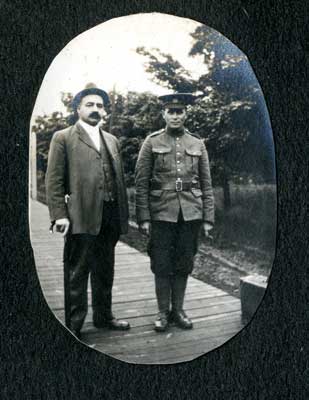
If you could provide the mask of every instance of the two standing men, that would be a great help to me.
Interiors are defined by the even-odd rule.
[[[76,95],[73,101],[73,107],[79,118],[77,124],[55,134],[51,143],[46,180],[47,200],[52,221],[65,237],[64,258],[66,324],[78,338],[87,313],[87,283],[91,272],[93,322],[96,327],[125,330],[130,328],[128,322],[117,320],[112,313],[112,290],[114,271],[114,249],[120,234],[127,232],[128,212],[126,192],[118,142],[115,137],[102,130],[100,122],[109,98],[104,91],[96,88],[87,88]],[[136,168],[136,204],[137,218],[141,231],[150,236],[149,253],[151,260],[151,268],[154,274],[159,313],[155,325],[156,331],[166,331],[170,320],[185,329],[192,328],[192,323],[183,310],[183,304],[187,279],[193,267],[193,258],[197,248],[198,234],[202,223],[206,236],[213,225],[213,201],[207,153],[204,144],[185,129],[186,105],[193,102],[194,96],[186,94],[178,94],[160,97],[164,104],[163,116],[166,122],[166,128],[147,137],[140,152]]]

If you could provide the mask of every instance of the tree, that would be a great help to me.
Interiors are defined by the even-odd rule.
[[[134,174],[138,153],[142,142],[146,135],[163,127],[163,121],[160,115],[160,105],[157,97],[150,93],[145,92],[141,93],[130,91],[125,96],[115,92],[109,95],[113,98],[114,104],[113,113],[108,115],[105,122],[105,129],[109,128],[110,132],[119,138],[121,146],[121,153],[124,165],[126,184],[130,186],[134,185]]]
[[[189,53],[189,57],[201,57],[205,65],[205,73],[196,79],[177,60],[173,59],[171,55],[163,53],[158,49],[149,50],[142,47],[136,49],[137,53],[146,58],[145,69],[149,74],[154,82],[163,87],[178,92],[191,92],[196,94],[200,97],[195,106],[191,107],[187,124],[189,129],[199,134],[206,142],[212,162],[212,170],[214,182],[223,186],[224,190],[226,207],[230,207],[229,181],[245,178],[267,179],[274,176],[273,151],[269,122],[261,90],[245,55],[235,46],[225,38],[206,26],[199,26],[191,35],[194,40],[193,45]],[[268,153],[266,157],[259,155]]]

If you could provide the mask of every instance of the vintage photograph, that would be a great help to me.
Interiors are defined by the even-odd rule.
[[[126,362],[144,364],[167,364],[189,361],[219,347],[238,333],[254,316],[266,290],[275,253],[277,202],[274,146],[270,120],[262,90],[246,55],[227,38],[212,28],[192,20],[159,13],[146,13],[112,19],[77,36],[59,53],[47,71],[39,91],[30,124],[29,209],[31,240],[39,280],[47,303],[56,318],[79,340],[91,348]]]

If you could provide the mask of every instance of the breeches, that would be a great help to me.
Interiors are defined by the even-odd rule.
[[[191,273],[193,269],[194,254],[196,254],[198,245],[198,238],[201,225],[201,220],[188,221],[184,221],[181,212],[178,218],[178,222],[176,223],[161,221],[152,221],[151,228],[151,234],[148,249],[148,253],[151,259],[151,270],[155,275],[163,277],[173,275],[187,275]]]
[[[108,319],[111,317],[112,289],[114,274],[114,249],[120,235],[118,211],[117,206],[113,203],[108,202],[104,204],[104,210],[101,229],[97,236],[86,234],[70,234],[65,238],[64,255],[65,295],[65,313],[66,325],[70,328],[80,330],[87,314],[88,306],[88,298],[87,291],[89,272],[91,278],[92,300],[92,309]]]

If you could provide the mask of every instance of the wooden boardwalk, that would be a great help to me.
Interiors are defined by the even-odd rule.
[[[153,323],[157,310],[153,278],[149,265],[149,258],[143,254],[123,243],[119,242],[116,249],[115,279],[113,289],[113,311],[117,317],[128,320],[131,325],[131,330],[124,332],[117,332],[104,329],[99,330],[93,327],[91,305],[82,332],[83,342],[95,349],[121,360],[134,363],[152,364],[159,363],[165,364],[191,360],[221,345],[237,333],[242,327],[240,305],[240,300],[223,291],[190,277],[186,295],[185,308],[194,322],[194,330],[184,331],[174,326],[164,333],[156,333],[153,329]],[[52,234],[48,233],[49,221],[47,207],[35,201],[30,201],[30,217],[31,239],[38,274],[44,295],[51,309],[60,321],[64,322],[64,306],[62,256],[63,240],[60,234]],[[90,288],[88,288],[89,304],[91,304]]]

